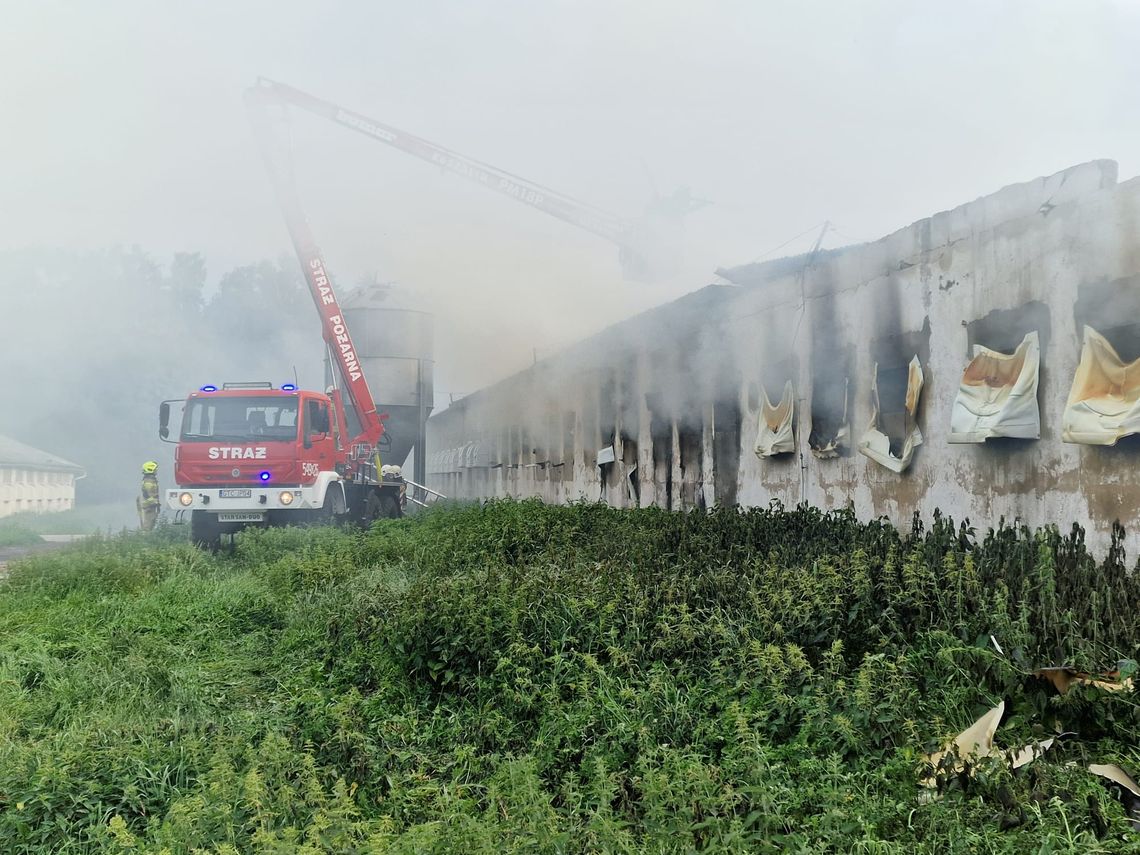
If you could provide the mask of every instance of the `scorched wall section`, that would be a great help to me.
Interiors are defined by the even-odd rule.
[[[936,509],[984,529],[1003,517],[1033,524],[1082,522],[1095,546],[1104,549],[1117,518],[1126,526],[1132,547],[1140,542],[1140,438],[1131,436],[1110,447],[1062,442],[1061,420],[1081,355],[1083,325],[1096,322],[1124,361],[1140,354],[1140,317],[1131,317],[1140,297],[1140,180],[1117,184],[1115,163],[1100,160],[996,192],[870,243],[717,272],[732,285],[713,285],[613,327],[514,377],[461,400],[429,421],[430,485],[458,498],[539,496],[552,503],[583,499],[688,509],[724,504],[811,503],[828,509],[851,504],[864,518],[884,515],[905,526],[916,511],[927,517]],[[1040,355],[1037,379],[1040,439],[993,437],[981,443],[949,443],[951,412],[976,345],[1010,354],[1029,332],[1037,332]],[[789,379],[794,391],[794,451],[759,458],[754,449],[764,395],[777,404]],[[1140,364],[1133,395],[1126,377],[1103,394],[1140,407]],[[881,462],[860,451],[873,427],[885,437]],[[1001,400],[999,379],[991,378],[994,400]]]

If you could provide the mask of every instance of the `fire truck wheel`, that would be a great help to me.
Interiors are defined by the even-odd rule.
[[[310,513],[309,524],[318,526],[329,524],[334,520],[332,504],[327,498],[325,502],[320,508],[313,509]]]
[[[310,516],[310,524],[315,525],[329,525],[341,522],[345,517],[344,501],[342,496],[334,492],[331,486],[326,495],[322,506],[313,510]]]
[[[214,515],[203,511],[194,510],[191,515],[191,542],[200,548],[216,552],[220,549],[221,539],[220,527]]]

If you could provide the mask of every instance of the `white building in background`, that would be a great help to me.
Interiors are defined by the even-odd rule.
[[[22,512],[42,513],[64,511],[73,508],[75,503],[75,482],[86,475],[84,470],[78,465],[0,434],[0,518]]]

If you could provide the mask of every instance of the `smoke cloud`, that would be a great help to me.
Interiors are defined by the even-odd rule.
[[[833,221],[828,246],[881,234],[968,196],[1098,155],[1119,156],[1123,175],[1137,173],[1140,115],[1125,109],[1140,71],[1140,12],[1119,4],[963,2],[937,10],[900,2],[804,4],[570,3],[341,3],[332,8],[264,0],[213,8],[136,0],[75,4],[47,1],[8,9],[0,36],[0,86],[10,130],[0,137],[0,383],[8,402],[0,411],[0,430],[90,467],[80,500],[130,496],[137,460],[165,453],[153,434],[156,404],[210,381],[266,377],[320,384],[320,337],[244,113],[242,91],[260,75],[276,78],[632,220],[683,188],[713,203],[688,215],[683,235],[649,230],[674,259],[656,285],[625,281],[615,245],[312,116],[294,115],[286,139],[306,211],[341,293],[365,277],[399,283],[436,317],[436,407],[511,374],[615,323],[707,285],[714,269],[772,253],[797,254],[811,246],[813,222]],[[722,372],[714,342],[672,341],[667,323],[652,344],[679,382],[726,406],[741,390],[706,386]],[[688,425],[690,398],[668,384],[653,392],[658,408]],[[644,403],[618,397],[625,423],[643,417]],[[687,311],[716,311],[697,300]]]

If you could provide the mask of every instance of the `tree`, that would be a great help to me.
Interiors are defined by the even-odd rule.
[[[182,397],[205,383],[255,379],[278,383],[293,379],[294,365],[307,383],[320,382],[322,348],[318,325],[295,263],[266,262],[240,267],[224,275],[212,299],[205,301],[206,263],[199,253],[176,253],[167,267],[138,248],[94,251],[35,250],[0,253],[0,285],[5,311],[0,314],[0,375],[5,389],[15,390],[11,405],[0,408],[0,432],[75,461],[87,469],[89,477],[80,483],[81,500],[87,503],[128,502],[137,487],[137,467],[145,458],[169,459],[169,446],[162,446],[156,435],[157,408],[162,399]]]

